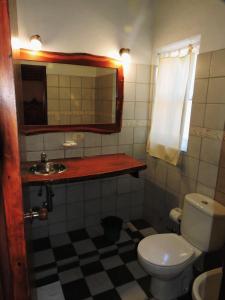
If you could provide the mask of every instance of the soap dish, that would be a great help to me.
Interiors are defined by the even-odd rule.
[[[63,143],[63,146],[66,147],[73,147],[77,146],[77,142],[73,141],[67,141]]]

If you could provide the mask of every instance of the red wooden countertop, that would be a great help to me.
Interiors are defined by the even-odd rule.
[[[136,176],[139,170],[142,170],[146,168],[146,164],[128,155],[124,154],[112,154],[110,155],[101,155],[90,157],[80,158],[58,159],[53,161],[62,163],[66,166],[67,170],[65,172],[58,174],[54,174],[45,176],[41,175],[36,175],[29,172],[29,168],[35,163],[33,162],[27,162],[22,165],[22,182],[25,184],[32,184],[32,185],[51,182],[57,183],[64,182],[82,181],[91,179],[108,177],[113,176],[125,174],[130,174]]]

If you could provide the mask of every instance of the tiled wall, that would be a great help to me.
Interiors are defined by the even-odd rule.
[[[95,82],[96,82],[95,103],[95,122],[98,123],[114,123],[115,121],[116,103],[116,78],[115,74],[108,74],[110,75],[105,75],[96,77]]]
[[[221,149],[220,159],[218,175],[217,181],[215,198],[216,200],[224,205],[225,205],[225,134],[224,136]]]
[[[80,124],[95,123],[95,96],[96,92],[95,87],[95,77],[89,77],[69,76],[53,74],[47,74],[47,84],[48,106],[48,125],[61,125]]]
[[[151,221],[157,229],[163,231],[171,225],[168,216],[170,209],[176,206],[182,207],[184,195],[191,192],[198,192],[214,198],[221,145],[223,135],[225,116],[225,50],[221,50],[212,52],[200,54],[198,58],[194,93],[192,109],[190,134],[187,152],[182,154],[179,166],[175,167],[163,161],[148,156],[147,160],[148,164],[144,210],[145,218]],[[152,79],[150,84],[154,85],[154,80]]]
[[[35,238],[78,228],[85,227],[94,229],[96,225],[100,224],[100,219],[107,215],[117,215],[121,217],[125,220],[141,217],[143,213],[144,187],[143,173],[140,179],[133,178],[128,175],[112,178],[87,182],[54,186],[55,197],[54,200],[54,211],[49,214],[49,220],[44,222],[36,220],[33,224],[33,238]],[[84,133],[84,140],[79,142],[78,146],[73,149],[64,149],[62,145],[63,141],[73,138],[73,133],[56,133],[42,134],[31,136],[27,136],[23,145],[23,157],[30,161],[36,161],[40,159],[40,153],[44,150],[47,154],[49,159],[57,158],[81,156],[89,156],[101,154],[120,153],[127,153],[139,159],[145,159],[146,156],[145,149],[148,119],[150,76],[150,69],[149,65],[137,65],[131,64],[129,71],[125,76],[125,89],[124,102],[123,123],[121,132],[117,134],[104,135],[89,133]],[[33,206],[40,205],[42,198],[37,196],[38,191],[38,187],[31,187],[24,191],[25,195],[30,198]]]

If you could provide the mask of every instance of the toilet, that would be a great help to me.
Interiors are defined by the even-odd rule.
[[[192,269],[193,264],[202,253],[215,251],[220,249],[224,245],[225,239],[225,207],[219,203],[208,197],[197,193],[193,193],[185,195],[181,224],[181,236],[173,233],[159,234],[146,237],[138,244],[138,260],[147,273],[151,275],[150,292],[156,300],[174,300],[187,293],[193,280]]]

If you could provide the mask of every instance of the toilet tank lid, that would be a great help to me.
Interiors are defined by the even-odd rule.
[[[205,213],[210,216],[217,217],[224,217],[225,219],[225,206],[221,205],[220,203],[216,201],[211,198],[201,194],[195,193],[190,193],[185,196],[185,200],[189,202],[190,204],[198,209],[203,211]]]

